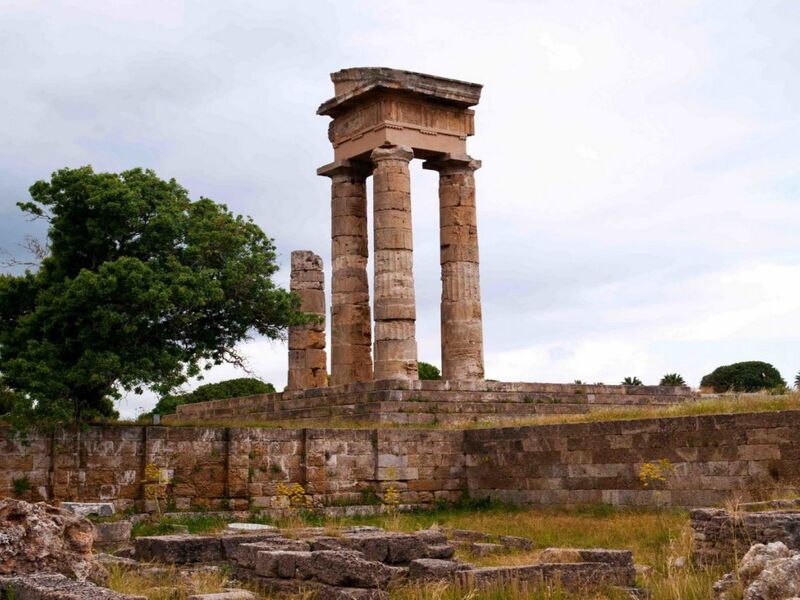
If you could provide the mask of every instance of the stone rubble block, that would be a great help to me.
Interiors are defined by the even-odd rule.
[[[93,523],[94,528],[93,537],[95,546],[107,546],[126,543],[130,541],[131,537],[132,525],[131,521],[117,521],[119,522],[99,523]]]
[[[241,544],[235,548],[230,556],[237,564],[239,567],[247,569],[254,569],[256,565],[256,558],[258,553],[262,551],[278,550],[291,551],[310,551],[310,545],[307,541],[288,539],[280,537],[265,541],[254,543],[245,543]]]
[[[384,588],[393,577],[395,572],[380,562],[367,560],[358,553],[343,551],[320,551],[311,553],[297,564],[297,575],[304,579],[312,579],[319,582],[338,587],[373,588]]]
[[[236,532],[277,532],[279,531],[277,527],[271,525],[254,523],[229,523],[225,529]]]
[[[281,537],[280,532],[276,531],[269,530],[262,532],[243,533],[228,535],[222,535],[220,538],[222,544],[224,559],[235,559],[237,555],[237,549],[241,546],[247,544],[254,544],[265,543],[282,544],[291,541]]]
[[[451,578],[458,571],[467,570],[471,567],[468,565],[454,561],[428,558],[412,560],[409,566],[409,578],[413,580],[438,580]]]
[[[61,574],[45,573],[25,575],[6,577],[0,576],[0,588],[6,591],[4,597],[12,597],[18,600],[147,600],[146,596],[141,596],[121,594],[95,585],[88,582],[77,582]],[[8,593],[12,590],[13,597]]]
[[[113,503],[109,502],[61,502],[59,507],[79,516],[86,517],[92,515],[103,517],[112,517],[115,513],[115,508]]]
[[[298,566],[304,565],[310,561],[312,554],[310,551],[265,550],[257,552],[255,563],[255,573],[264,577],[274,577],[292,579],[297,575]]]
[[[152,561],[171,564],[184,564],[202,562],[217,562],[223,560],[223,546],[219,537],[190,535],[169,535],[165,536],[149,536],[136,538],[134,542],[135,546],[135,555],[138,561]]]

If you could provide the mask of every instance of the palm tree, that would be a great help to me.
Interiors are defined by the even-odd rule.
[[[799,390],[800,390],[800,372],[799,370],[795,378],[795,388]]]
[[[639,386],[643,385],[641,380],[637,377],[633,376],[635,377],[625,377],[621,384],[622,385],[635,386]]]
[[[683,377],[677,373],[668,373],[662,377],[659,385],[664,386],[681,386],[685,385],[685,381]]]

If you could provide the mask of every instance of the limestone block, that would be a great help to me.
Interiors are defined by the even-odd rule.
[[[322,261],[320,257],[308,251],[294,251],[292,255],[292,270],[290,281],[291,290],[299,296],[301,301],[301,310],[315,317],[314,322],[307,325],[289,327],[289,336],[288,389],[295,390],[327,386],[327,378],[324,374],[327,361],[324,326],[325,311],[324,278],[322,270]]]

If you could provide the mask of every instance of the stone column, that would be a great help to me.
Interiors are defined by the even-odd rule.
[[[482,316],[480,293],[479,264],[474,173],[481,165],[480,161],[474,160],[468,156],[447,154],[440,158],[423,163],[424,168],[439,171],[440,235],[440,256],[442,279],[441,320],[442,376],[444,380],[482,380],[484,376]]]
[[[327,386],[327,360],[325,348],[325,307],[324,276],[322,260],[319,256],[309,251],[292,251],[291,258],[290,290],[301,297],[301,310],[317,317],[319,321],[300,326],[289,327],[288,337],[289,351],[288,390],[300,390]]]
[[[418,375],[415,324],[416,317],[414,284],[409,162],[413,157],[413,151],[407,147],[390,145],[377,148],[371,154],[373,165],[374,242],[375,246],[374,267],[374,310],[375,326],[374,379],[417,379]]]
[[[318,174],[330,177],[332,182],[332,287],[331,310],[331,385],[339,385],[372,380],[371,329],[372,328],[367,270],[368,248],[366,181],[369,166],[351,161],[339,161],[318,169]]]

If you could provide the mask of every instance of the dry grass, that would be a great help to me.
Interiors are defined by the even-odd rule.
[[[364,521],[389,528],[408,531],[435,526],[479,530],[492,536],[511,535],[527,537],[535,541],[538,550],[477,558],[461,554],[462,558],[480,566],[536,563],[541,548],[548,547],[601,548],[632,549],[635,563],[649,567],[649,573],[639,577],[639,584],[652,592],[654,600],[709,600],[712,585],[728,568],[698,569],[691,564],[691,533],[686,512],[677,510],[659,511],[625,511],[602,507],[585,507],[577,510],[520,510],[494,509],[486,511],[442,511],[429,515],[422,514],[372,518]],[[393,600],[454,600],[459,597],[483,600],[527,598],[536,599],[569,599],[614,598],[607,591],[594,596],[586,593],[571,595],[559,590],[541,591],[514,589],[488,591],[483,595],[458,595],[464,592],[442,584],[438,586],[407,586],[392,593]],[[684,567],[675,566],[678,558],[684,558]]]
[[[183,600],[194,594],[198,594],[222,592],[228,584],[228,575],[223,571],[207,571],[199,570],[183,576],[175,566],[140,571],[119,565],[110,565],[109,570],[109,578],[108,587],[117,592],[133,595],[145,596],[150,600]]]
[[[469,421],[441,424],[414,425],[385,423],[369,423],[361,421],[331,418],[327,420],[311,421],[236,421],[191,420],[172,422],[168,426],[267,428],[286,429],[309,428],[336,429],[373,429],[377,428],[414,429],[466,429],[595,422],[618,420],[632,420],[665,417],[698,416],[702,415],[771,412],[791,410],[800,410],[800,391],[782,395],[756,394],[733,394],[702,398],[698,400],[667,406],[642,406],[602,409],[583,414],[562,414],[540,415],[504,421],[500,423],[489,421]]]

